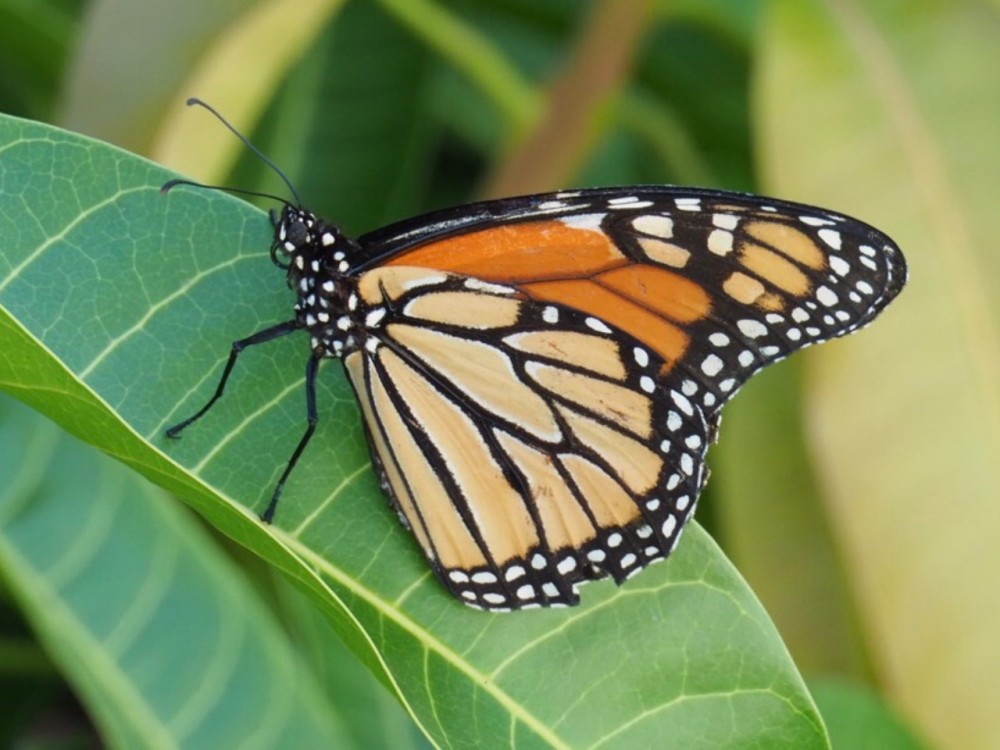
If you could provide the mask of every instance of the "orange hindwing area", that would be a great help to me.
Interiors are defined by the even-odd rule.
[[[429,268],[514,286],[532,298],[562,304],[595,317],[634,336],[666,360],[665,370],[684,355],[691,340],[682,326],[709,316],[712,298],[702,286],[671,271],[630,260],[605,233],[595,229],[568,226],[560,221],[547,220],[504,225],[454,236],[406,251],[385,264]]]

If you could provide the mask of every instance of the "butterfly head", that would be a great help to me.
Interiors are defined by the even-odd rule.
[[[271,219],[274,229],[274,237],[271,249],[272,260],[279,267],[288,270],[308,259],[305,257],[315,255],[316,231],[319,222],[316,215],[288,204],[280,213],[271,211]]]
[[[310,211],[287,204],[280,213],[272,212],[271,218],[274,229],[274,237],[271,249],[271,260],[279,267],[287,271],[289,282],[294,285],[304,276],[315,275],[336,275],[347,270],[344,260],[350,241],[338,227],[323,221]]]

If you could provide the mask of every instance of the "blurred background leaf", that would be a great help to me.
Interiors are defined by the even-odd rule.
[[[10,593],[67,679],[87,698],[87,705],[106,742],[116,747],[236,747],[253,741],[265,746],[305,747],[344,746],[348,737],[339,708],[326,697],[247,582],[187,512],[123,466],[72,439],[22,405],[5,396],[0,399],[0,452],[15,463],[0,493],[0,564]],[[43,734],[47,727],[27,723],[11,732],[9,746],[22,744],[26,727]]]
[[[998,570],[998,365],[992,239],[997,199],[999,99],[993,77],[999,33],[996,2],[859,0],[661,0],[627,5],[644,19],[638,30],[608,28],[607,47],[627,62],[600,96],[570,101],[580,110],[559,109],[556,93],[601,55],[601,44],[587,46],[613,2],[482,0],[295,3],[307,24],[271,23],[290,3],[221,1],[165,4],[148,1],[0,0],[0,110],[60,124],[160,158],[201,180],[285,192],[223,129],[181,105],[192,94],[217,104],[292,176],[309,204],[355,233],[430,208],[453,204],[488,192],[511,159],[563,130],[574,155],[567,165],[535,164],[552,186],[652,182],[694,183],[770,193],[851,213],[884,229],[899,241],[911,264],[912,285],[872,329],[763,372],[727,409],[720,443],[710,457],[714,475],[698,513],[760,596],[811,686],[821,677],[849,678],[869,691],[915,735],[943,748],[994,748],[993,696],[1000,685],[1000,655],[992,625],[1000,620]],[[861,747],[843,728],[867,723],[872,702],[834,699],[816,689],[835,746]],[[309,618],[284,594],[267,597],[301,649],[314,643],[307,664],[325,663],[327,637],[293,635]],[[52,686],[52,667],[19,641],[5,669],[27,664]],[[48,466],[44,452],[0,463],[0,482],[6,484],[14,465]],[[279,381],[267,357],[255,363],[253,391]],[[224,329],[233,332],[271,313],[257,308]],[[278,417],[295,434],[301,406],[295,402]],[[207,360],[221,355],[215,336],[198,335]],[[562,122],[552,112],[582,111],[583,116]],[[45,699],[31,709],[43,716]]]

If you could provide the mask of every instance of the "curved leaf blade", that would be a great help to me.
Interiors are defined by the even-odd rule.
[[[0,474],[0,571],[44,644],[86,703],[110,746],[155,748],[288,747],[348,746],[333,711],[245,580],[224,560],[205,534],[162,495],[133,473],[71,439],[21,405],[5,397],[0,400],[0,453],[9,458]]]
[[[388,510],[372,474],[350,387],[334,365],[323,370],[320,425],[312,447],[286,489],[276,528],[267,530],[255,520],[304,425],[302,341],[285,339],[243,355],[228,396],[178,442],[165,439],[163,428],[193,412],[213,390],[229,342],[289,316],[289,297],[267,257],[270,234],[264,213],[222,194],[179,189],[164,198],[157,187],[173,175],[143,160],[96,142],[39,125],[0,119],[0,233],[6,243],[0,277],[0,302],[12,317],[0,329],[9,353],[34,360],[38,370],[0,359],[0,381],[90,441],[190,500],[219,529],[263,556],[306,587],[352,649],[399,691],[426,732],[442,745],[513,740],[523,745],[629,747],[669,737],[686,747],[828,747],[825,732],[804,686],[765,613],[714,544],[698,528],[691,529],[671,563],[655,566],[619,589],[608,583],[590,585],[582,607],[572,610],[489,615],[467,609],[434,582],[414,543]]]

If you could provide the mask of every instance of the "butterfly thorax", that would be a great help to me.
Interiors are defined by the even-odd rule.
[[[280,215],[273,218],[275,232],[271,258],[280,267],[286,269],[289,287],[295,290],[298,298],[294,308],[297,322],[311,334],[311,349],[322,357],[340,357],[360,346],[359,333],[364,314],[356,290],[356,280],[350,272],[349,254],[357,251],[357,245],[334,225],[324,222],[310,212],[288,205]]]

